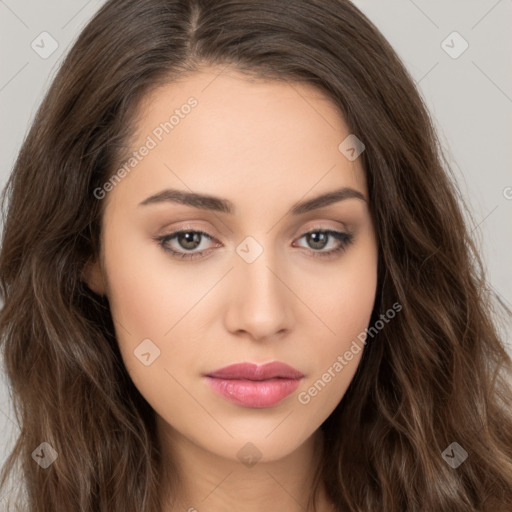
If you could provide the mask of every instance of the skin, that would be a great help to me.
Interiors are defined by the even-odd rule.
[[[156,412],[159,435],[167,461],[174,460],[181,482],[176,502],[168,510],[206,510],[210,512],[238,510],[242,502],[244,511],[304,511],[311,486],[318,428],[342,399],[358,367],[362,350],[306,405],[297,400],[300,393],[308,390],[347,350],[369,323],[377,286],[377,240],[369,209],[367,187],[360,157],[350,162],[337,148],[350,132],[336,108],[319,91],[306,84],[252,80],[232,70],[206,68],[184,80],[160,87],[141,103],[132,151],[141,147],[155,128],[193,95],[199,104],[105,196],[101,257],[86,273],[90,288],[109,299],[123,361],[135,385]],[[212,391],[202,375],[225,366],[244,361],[260,364],[281,360],[305,374],[298,389],[274,407],[256,409],[235,404]],[[226,198],[234,204],[235,214],[214,212],[170,202],[139,205],[144,199],[168,187]],[[187,252],[203,253],[203,257],[184,261],[171,257],[154,238],[184,227],[207,232],[214,239],[202,238],[199,246]],[[367,199],[349,198],[298,216],[286,214],[293,204],[342,187],[351,187]],[[354,241],[331,258],[313,256],[340,246],[332,236],[321,246],[303,234],[322,228],[354,233]],[[150,338],[161,354],[147,367],[133,353],[143,340]],[[249,235],[264,249],[261,255],[250,264],[235,251]],[[262,458],[250,468],[236,454],[249,442],[257,448]],[[166,242],[176,250],[187,253],[186,239]],[[331,510],[322,488],[319,511]]]

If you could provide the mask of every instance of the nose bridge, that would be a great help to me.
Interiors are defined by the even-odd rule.
[[[289,326],[290,316],[289,305],[290,293],[282,281],[286,282],[283,266],[276,250],[269,245],[271,236],[266,236],[265,242],[261,242],[252,237],[247,237],[236,248],[236,259],[235,268],[233,273],[234,285],[233,295],[229,300],[229,318],[232,329],[250,332],[254,337],[259,338],[267,337]]]
[[[257,305],[266,304],[270,305],[270,302],[280,302],[282,293],[282,283],[277,279],[276,274],[279,274],[279,270],[275,264],[275,259],[268,253],[271,251],[266,251],[252,263],[239,262],[238,265],[240,272],[241,282],[246,284],[248,302],[254,301]]]

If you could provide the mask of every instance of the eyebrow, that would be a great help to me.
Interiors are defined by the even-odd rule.
[[[234,205],[231,201],[213,196],[175,189],[166,189],[150,196],[141,202],[138,206],[167,202],[182,204],[203,210],[207,210],[231,214],[235,214],[235,209]],[[343,187],[308,200],[295,203],[288,212],[288,214],[295,215],[300,215],[332,204],[343,200],[355,198],[367,202],[363,194],[357,190],[347,187]]]

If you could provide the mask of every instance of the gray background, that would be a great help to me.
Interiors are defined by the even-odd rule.
[[[491,285],[503,301],[512,308],[512,231],[509,226],[512,215],[512,60],[512,0],[354,0],[355,4],[377,25],[398,53],[414,77],[434,119],[443,146],[456,173],[461,191],[471,208],[474,219],[473,234],[479,241]],[[63,57],[87,22],[104,2],[100,0],[53,0],[44,2],[33,0],[0,0],[0,109],[2,121],[0,125],[0,187],[4,185],[35,112]],[[4,459],[18,430],[8,397],[5,375],[1,374],[0,397],[0,465]],[[33,40],[47,51],[51,49],[49,37],[39,35],[47,31],[59,46],[48,58],[42,58],[31,46]],[[463,53],[457,56],[464,46],[464,39],[470,45]],[[463,39],[449,35],[457,31]]]

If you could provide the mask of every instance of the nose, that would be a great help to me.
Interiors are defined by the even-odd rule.
[[[271,257],[270,251],[265,250],[254,262],[248,263],[240,258],[235,261],[235,267],[230,274],[231,287],[227,300],[225,314],[225,325],[229,331],[239,336],[243,334],[257,341],[273,339],[281,335],[292,328],[294,295],[287,285],[286,273],[276,262],[275,258]]]

